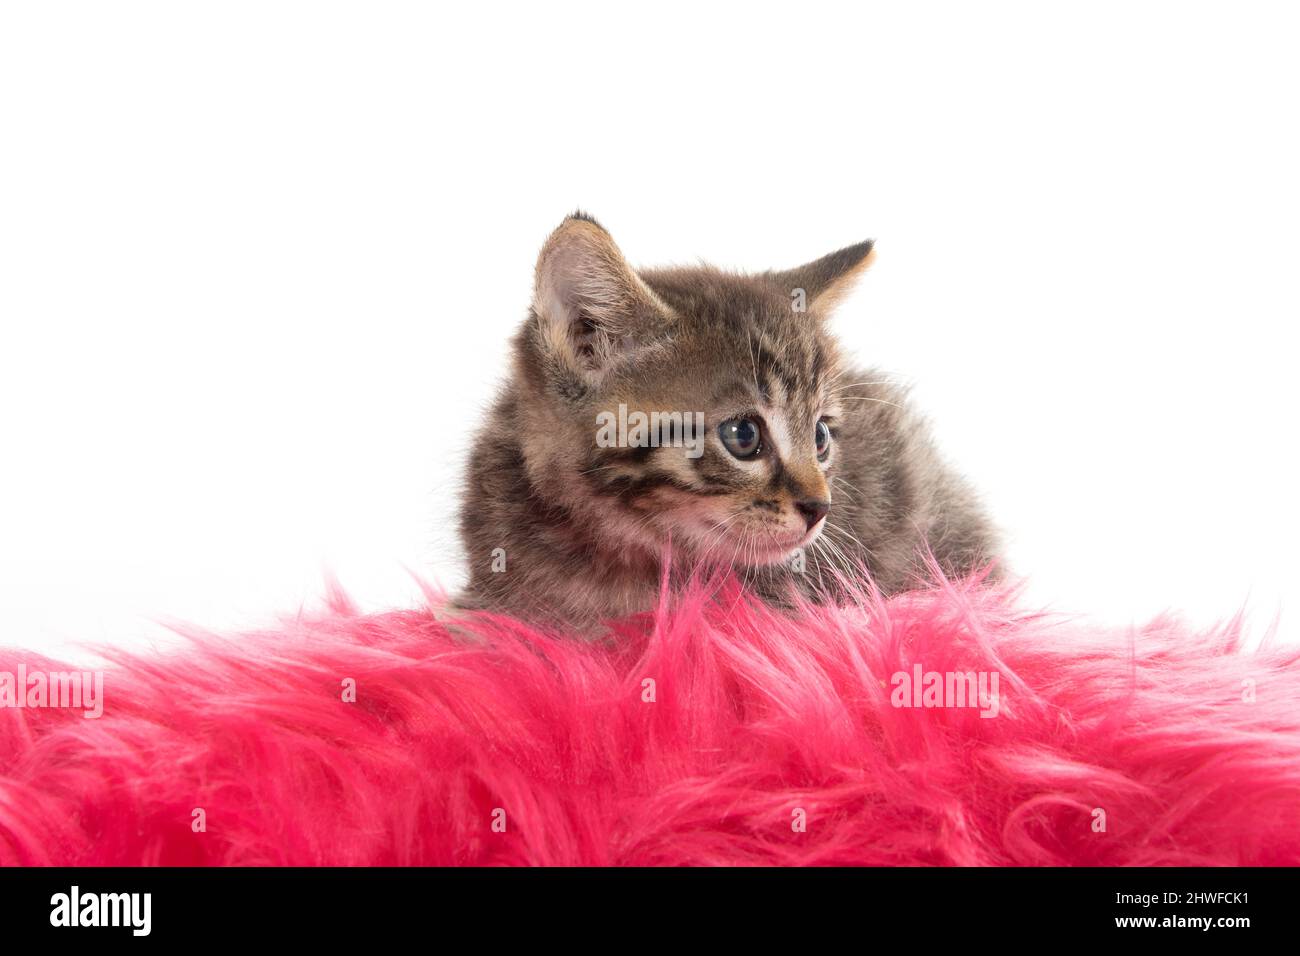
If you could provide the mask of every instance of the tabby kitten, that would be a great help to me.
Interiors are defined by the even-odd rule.
[[[472,573],[458,607],[500,610],[532,621],[581,628],[656,605],[667,544],[675,573],[729,565],[761,594],[779,602],[794,587],[810,594],[835,594],[835,572],[859,575],[864,568],[886,593],[922,583],[927,549],[949,574],[977,570],[997,553],[990,525],[964,481],[943,465],[901,391],[877,373],[845,364],[826,326],[827,314],[872,260],[872,241],[859,243],[792,270],[741,276],[709,267],[632,270],[605,228],[579,212],[566,219],[547,240],[537,261],[533,305],[513,344],[513,369],[474,445],[459,522]],[[659,427],[638,427],[653,416]]]

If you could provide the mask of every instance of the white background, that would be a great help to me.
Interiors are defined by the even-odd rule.
[[[169,615],[224,629],[264,623],[318,601],[327,567],[369,609],[410,604],[418,593],[406,569],[456,585],[456,486],[472,430],[504,367],[507,339],[526,309],[535,254],[550,228],[579,205],[601,218],[635,264],[704,259],[747,270],[795,264],[870,235],[879,239],[878,263],[835,320],[853,351],[915,385],[945,448],[985,492],[1034,601],[1126,625],[1172,608],[1208,623],[1249,604],[1258,627],[1296,603],[1296,265],[1300,251],[1297,23],[1283,4],[1114,4],[494,4],[5,4],[0,31],[0,642],[60,650],[77,640],[143,641],[164,633],[152,620]]]

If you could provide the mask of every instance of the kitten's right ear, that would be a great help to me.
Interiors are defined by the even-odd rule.
[[[536,266],[533,307],[546,351],[589,382],[597,382],[621,358],[649,340],[669,318],[669,310],[626,262],[610,234],[591,217],[579,212],[567,217],[545,242]]]

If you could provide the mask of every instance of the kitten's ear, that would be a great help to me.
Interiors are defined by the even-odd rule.
[[[609,233],[592,218],[581,212],[569,216],[549,237],[540,253],[536,268],[533,306],[546,347],[551,353],[588,380],[597,380],[619,359],[654,336],[667,321],[671,313],[627,263]]]
[[[849,246],[793,269],[764,273],[765,277],[781,288],[786,296],[798,296],[798,290],[803,290],[802,298],[808,307],[813,307],[822,312],[830,311],[853,287],[857,280],[874,260],[874,239]]]

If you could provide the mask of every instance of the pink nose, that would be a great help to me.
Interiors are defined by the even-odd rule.
[[[816,499],[803,499],[795,502],[795,506],[799,513],[803,515],[808,529],[810,530],[827,515],[830,508],[830,502]]]

